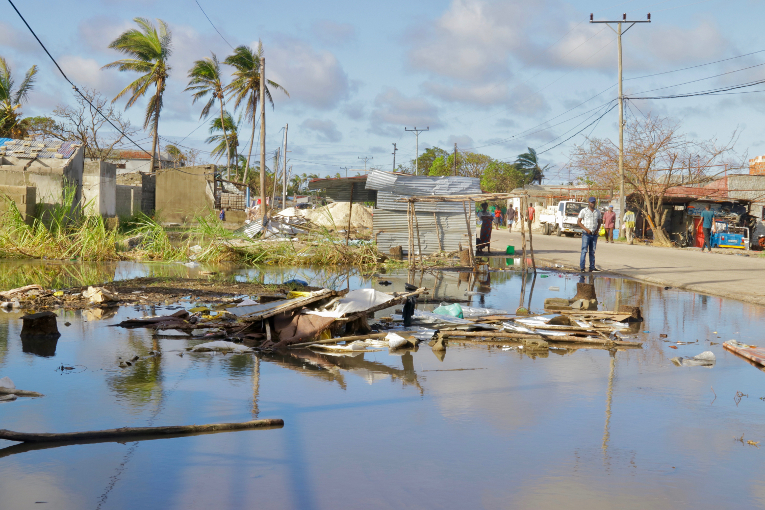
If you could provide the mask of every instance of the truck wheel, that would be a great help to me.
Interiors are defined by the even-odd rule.
[[[561,236],[562,232],[560,225],[558,223],[556,231],[556,235],[559,237]]]

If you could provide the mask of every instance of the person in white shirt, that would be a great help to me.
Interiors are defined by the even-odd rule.
[[[599,230],[602,222],[602,214],[595,208],[596,202],[595,196],[588,199],[588,207],[584,208],[579,212],[577,224],[583,231],[582,236],[582,244],[580,260],[580,270],[584,273],[587,254],[589,251],[589,272],[598,271],[595,265],[595,252]]]

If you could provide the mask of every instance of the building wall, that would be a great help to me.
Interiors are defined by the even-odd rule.
[[[11,202],[15,203],[23,219],[30,225],[34,218],[36,203],[36,188],[29,186],[0,186],[0,214],[3,214],[9,210]]]
[[[141,185],[142,189],[141,206],[141,211],[148,216],[154,215],[153,214],[156,209],[156,175],[152,174],[141,174]]]
[[[156,177],[155,208],[162,222],[183,223],[192,223],[198,215],[203,216],[214,212],[214,202],[207,191],[208,187],[212,186],[215,166],[211,165],[206,166],[186,167],[175,169],[167,169],[157,172]]]
[[[84,163],[84,167],[82,180],[83,198],[83,205],[86,215],[100,215],[106,217],[112,217],[116,215],[116,167],[113,163],[102,161],[91,161],[89,160]]]
[[[750,240],[753,245],[757,244],[759,235],[765,235],[765,224],[764,220],[765,208],[765,171],[763,174],[737,175],[731,175],[727,176],[728,186],[728,195],[733,198],[747,199],[752,201],[750,210],[750,214],[758,218],[757,227],[753,233]],[[750,164],[750,173],[752,168]],[[765,161],[761,164],[765,165]]]
[[[116,185],[116,215],[120,217],[127,217],[135,215],[142,211],[142,187],[140,186]]]
[[[765,156],[761,156],[749,160],[749,167],[750,175],[765,175]]]

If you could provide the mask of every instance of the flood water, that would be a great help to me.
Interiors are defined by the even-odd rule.
[[[597,349],[553,350],[536,357],[497,346],[451,343],[442,361],[423,343],[417,351],[398,356],[382,351],[341,358],[297,349],[283,355],[178,354],[199,340],[157,339],[145,330],[114,329],[108,325],[150,312],[129,307],[104,320],[84,312],[59,312],[61,336],[52,352],[21,345],[19,314],[0,313],[0,377],[9,376],[19,388],[41,392],[47,396],[0,404],[0,428],[28,432],[66,432],[115,428],[247,421],[256,418],[284,418],[282,429],[247,431],[138,442],[89,444],[23,451],[0,439],[0,509],[197,509],[479,508],[498,509],[764,508],[765,492],[765,373],[721,347],[728,338],[758,344],[765,326],[762,307],[604,276],[593,281],[606,310],[617,302],[641,306],[645,320],[635,338],[644,342],[643,349],[612,352]],[[416,275],[414,283],[436,288],[442,297],[470,297],[475,305],[514,311],[521,302],[522,275],[502,270],[476,281],[455,273]],[[273,282],[296,276],[310,279],[311,284],[401,292],[406,275],[383,275],[394,284],[384,287],[362,277],[305,271],[251,270],[231,270],[232,277]],[[526,279],[523,304],[541,312],[545,297],[573,297],[578,277],[547,271]],[[179,265],[120,264],[94,267],[93,282],[157,273],[192,274],[196,270]],[[669,360],[676,356],[693,356],[709,349],[718,357],[715,367],[676,367]],[[122,370],[117,362],[153,350],[163,354]],[[676,341],[697,341],[671,350]],[[5,274],[26,266],[0,267]],[[759,448],[746,444],[746,440],[763,441]],[[748,394],[736,404],[736,391]],[[76,370],[56,370],[63,364]]]

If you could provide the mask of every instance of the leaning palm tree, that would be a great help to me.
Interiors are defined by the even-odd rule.
[[[549,167],[549,163],[542,168],[540,168],[536,151],[529,147],[528,152],[518,156],[514,164],[526,177],[526,182],[531,183],[537,182],[540,185],[544,177],[544,171]]]
[[[172,52],[171,45],[171,34],[165,22],[158,19],[158,30],[147,18],[135,18],[134,22],[138,24],[140,29],[131,29],[124,32],[108,45],[109,47],[132,57],[116,61],[106,65],[102,68],[117,68],[121,71],[131,71],[142,73],[140,77],[119,92],[112,102],[129,93],[130,97],[126,105],[125,109],[129,108],[145,95],[151,86],[155,85],[155,91],[148,103],[145,115],[144,130],[153,122],[153,138],[151,156],[151,171],[154,171],[158,138],[158,124],[163,103],[163,95],[170,69],[168,59]]]
[[[223,118],[214,118],[210,125],[209,132],[211,136],[207,138],[206,143],[211,144],[216,144],[211,152],[212,156],[222,157],[226,154],[228,161],[236,157],[236,148],[238,145],[238,126],[231,115],[228,111],[224,111]]]
[[[261,101],[260,94],[260,61],[264,53],[262,42],[258,42],[257,52],[246,46],[239,46],[234,50],[234,54],[226,58],[223,62],[235,68],[233,81],[225,88],[235,100],[235,109],[245,103],[245,119],[252,122],[252,131],[244,178],[245,183],[249,167],[257,122],[256,112],[258,105]],[[289,97],[288,91],[278,84],[270,80],[266,80],[265,94],[273,107],[274,103],[268,86],[282,91]]]
[[[12,71],[6,60],[0,56],[0,137],[23,138],[26,133],[26,129],[23,123],[20,119],[21,115],[20,111],[21,105],[28,100],[28,93],[32,90],[37,72],[38,68],[34,64],[26,73],[24,79],[16,89]]]
[[[202,110],[200,119],[207,118],[217,99],[220,109],[221,124],[223,131],[223,137],[228,145],[228,138],[226,132],[226,122],[223,121],[224,117],[224,87],[222,83],[219,62],[215,54],[211,53],[213,57],[207,57],[203,59],[195,61],[192,68],[188,71],[189,83],[185,91],[193,91],[193,104],[209,95],[209,99]],[[227,161],[227,167],[228,179],[231,180],[231,158],[229,157]],[[230,147],[227,147],[226,153],[231,154]]]

